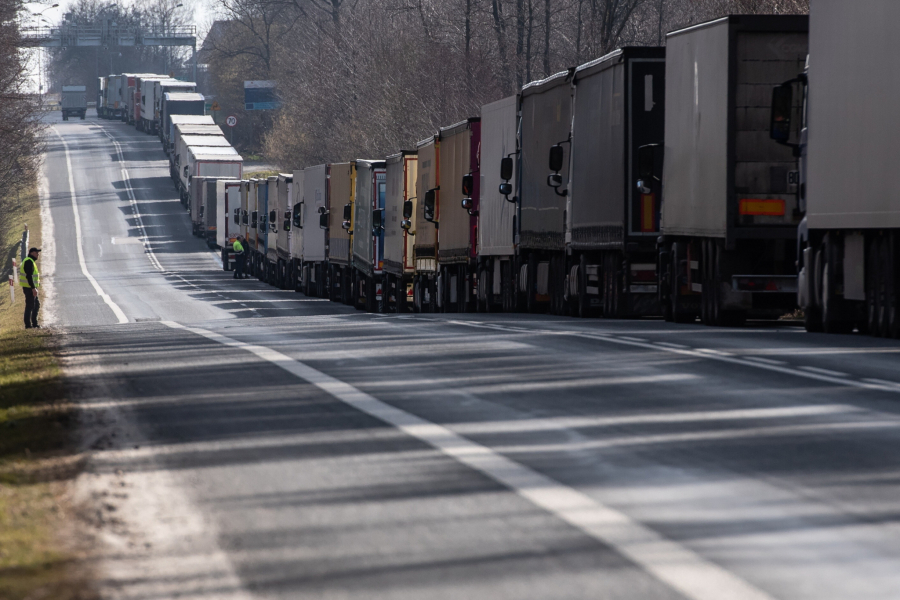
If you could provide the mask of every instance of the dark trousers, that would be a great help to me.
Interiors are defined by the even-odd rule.
[[[22,288],[25,298],[25,302],[24,323],[26,328],[39,325],[37,319],[40,306],[40,302],[38,297],[34,296],[31,288]]]
[[[244,267],[246,254],[242,252],[235,254],[235,278],[242,278],[244,275]]]

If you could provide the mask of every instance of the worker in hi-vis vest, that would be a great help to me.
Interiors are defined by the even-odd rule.
[[[248,277],[243,273],[246,255],[241,241],[243,240],[242,236],[238,235],[233,244],[233,249],[235,253],[235,269],[234,278],[237,279]]]
[[[19,268],[19,283],[23,290],[25,301],[24,323],[26,329],[40,327],[37,320],[40,304],[38,296],[38,289],[40,286],[40,276],[36,262],[39,258],[41,250],[37,248],[31,248],[27,256],[23,261]]]

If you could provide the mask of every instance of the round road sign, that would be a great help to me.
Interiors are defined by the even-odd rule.
[[[226,125],[230,127],[235,127],[237,123],[237,119],[235,115],[231,115],[226,118]]]

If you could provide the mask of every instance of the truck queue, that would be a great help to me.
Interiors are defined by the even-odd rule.
[[[625,47],[588,63],[526,85],[515,95],[483,106],[479,114],[430,133],[414,146],[385,157],[311,166],[264,179],[242,178],[242,160],[213,122],[190,99],[194,88],[153,75],[120,75],[107,78],[101,116],[126,120],[162,138],[178,193],[189,210],[196,234],[221,251],[224,270],[234,268],[233,241],[243,236],[249,274],[276,286],[378,312],[520,311],[621,318],[659,315],[671,321],[740,326],[747,318],[778,318],[803,307],[808,330],[861,331],[900,337],[900,278],[898,274],[900,203],[876,192],[833,198],[836,189],[849,194],[866,163],[894,148],[870,148],[860,138],[849,158],[838,142],[863,135],[890,144],[888,123],[897,119],[887,100],[846,120],[839,107],[867,101],[863,86],[848,89],[839,76],[856,37],[867,37],[867,59],[884,61],[882,73],[896,73],[886,37],[872,36],[859,12],[871,12],[872,21],[885,22],[885,11],[900,19],[900,6],[885,0],[849,7],[838,0],[819,0],[807,16],[729,16],[668,34],[666,47]],[[836,36],[828,28],[859,22],[860,30]],[[843,93],[844,105],[821,100]],[[809,117],[817,108],[828,116],[819,120]],[[806,98],[817,90],[822,96],[810,104]],[[830,203],[823,216],[820,197]]]

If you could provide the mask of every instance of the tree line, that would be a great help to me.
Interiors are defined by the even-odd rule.
[[[30,53],[22,38],[21,23],[26,10],[21,0],[6,0],[0,3],[0,141],[0,233],[0,240],[14,224],[7,221],[9,216],[28,188],[35,183],[42,151],[42,127],[39,98],[31,90],[29,63]]]
[[[219,17],[205,39],[203,60],[208,64],[211,88],[220,104],[250,126],[240,130],[238,138],[245,147],[260,148],[269,159],[282,166],[308,165],[359,157],[381,157],[407,147],[439,128],[480,113],[480,106],[513,93],[524,84],[596,58],[624,45],[662,45],[668,31],[729,13],[808,13],[808,0],[217,0]],[[242,113],[243,80],[276,79],[283,108],[273,113]]]

